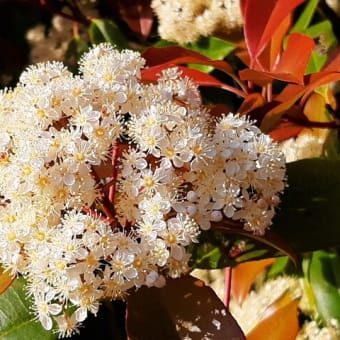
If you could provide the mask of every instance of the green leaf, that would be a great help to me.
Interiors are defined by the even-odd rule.
[[[313,253],[309,268],[309,280],[315,296],[318,311],[325,322],[330,321],[330,319],[335,318],[340,322],[340,277],[339,273],[340,263],[340,256],[334,252],[321,250]]]
[[[120,50],[124,49],[128,47],[127,41],[121,32],[118,27],[113,21],[106,19],[93,19],[91,23],[89,28],[89,32],[90,40],[92,44],[98,44],[103,42],[107,42],[114,46]]]
[[[185,45],[185,47],[189,49],[202,54],[212,59],[217,60],[222,60],[230,53],[236,48],[236,45],[230,42],[215,37],[211,37],[207,38],[202,37],[198,42]],[[201,71],[208,73],[213,70],[213,67],[209,66],[202,65],[198,65],[190,65],[190,67],[195,68]]]
[[[309,27],[305,32],[307,34],[311,37],[317,40],[317,46],[316,50],[312,53],[310,62],[307,68],[307,74],[308,74],[320,71],[323,66],[327,60],[329,54],[328,52],[333,48],[336,43],[336,37],[334,36],[332,24],[329,20],[325,20]]]
[[[282,197],[282,201],[274,219],[272,230],[287,240],[297,252],[302,252],[321,249],[328,247],[340,245],[340,211],[339,207],[340,197],[340,161],[336,160],[329,160],[316,158],[303,160],[287,164],[288,185]]]
[[[34,320],[32,314],[29,309],[31,304],[29,299],[27,297],[24,288],[25,281],[21,278],[19,278],[7,289],[5,293],[0,296],[0,339],[5,340],[30,340],[34,339],[45,340],[55,339],[57,338],[56,334],[44,330],[39,322]]]
[[[228,257],[228,252],[227,250],[230,245],[229,239],[229,235],[224,235],[218,232],[202,232],[199,239],[199,243],[191,245],[189,250],[192,256],[192,266],[196,268],[205,269],[211,269],[224,268],[228,266],[233,266],[236,264],[235,261]]]
[[[78,60],[82,55],[84,53],[88,50],[88,45],[86,41],[82,39],[78,36],[79,37],[73,37],[69,43],[68,47],[65,54],[66,59],[74,58]]]
[[[296,32],[305,33],[305,31],[309,25],[316,11],[319,0],[308,0],[305,7],[298,19],[296,21],[294,25],[291,30],[291,32]]]

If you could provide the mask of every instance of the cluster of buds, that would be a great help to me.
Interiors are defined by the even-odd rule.
[[[201,229],[209,229],[212,223],[228,218],[239,221],[248,230],[261,235],[270,226],[279,197],[285,185],[285,163],[282,154],[274,143],[246,118],[228,114],[214,120],[202,106],[198,90],[194,83],[175,68],[165,70],[155,84],[144,84],[140,76],[145,62],[137,52],[127,50],[120,52],[105,43],[91,49],[80,61],[80,75],[74,75],[58,62],[42,63],[30,67],[22,73],[18,86],[0,93],[0,261],[5,268],[26,278],[28,292],[33,298],[33,311],[45,329],[55,328],[61,337],[71,335],[87,317],[88,313],[96,314],[101,300],[123,298],[127,292],[144,285],[158,287],[164,285],[166,276],[174,278],[188,271],[188,245],[196,241]]]

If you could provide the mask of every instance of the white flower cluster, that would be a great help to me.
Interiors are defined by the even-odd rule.
[[[139,77],[144,61],[138,53],[127,50],[119,52],[105,43],[90,50],[80,61],[80,76],[73,76],[61,63],[53,62],[29,67],[21,76],[19,84],[12,90],[2,91],[0,99],[0,262],[14,273],[19,273],[27,277],[29,294],[33,297],[36,316],[46,329],[56,328],[61,336],[70,336],[89,313],[97,314],[101,299],[123,298],[128,289],[143,286],[163,286],[166,276],[176,277],[188,271],[187,245],[197,241],[200,229],[208,229],[212,223],[227,218],[238,220],[249,230],[262,235],[270,223],[279,200],[278,194],[285,187],[285,162],[275,144],[247,119],[229,114],[215,122],[202,107],[197,87],[174,68],[164,71],[156,84],[144,84]]]

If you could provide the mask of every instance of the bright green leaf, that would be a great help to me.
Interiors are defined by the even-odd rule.
[[[103,42],[107,42],[114,46],[120,50],[124,49],[128,47],[127,41],[116,24],[112,21],[107,19],[93,19],[89,28],[90,40],[92,44],[98,44]]]
[[[0,296],[0,340],[31,340],[35,339],[44,340],[56,339],[57,338],[56,334],[44,330],[39,322],[33,319],[33,315],[30,311],[30,302],[26,295],[24,288],[25,281],[21,278],[15,280],[11,287],[7,289],[5,293]]]
[[[340,257],[334,252],[321,250],[313,253],[309,268],[309,280],[315,296],[318,310],[325,322],[330,321],[330,319],[335,318],[340,322],[340,278],[339,274],[340,262]]]
[[[192,244],[190,247],[190,251],[192,255],[193,266],[197,268],[206,269],[212,269],[223,268],[235,265],[235,262],[230,258],[228,256],[227,248],[229,244],[228,235],[224,236],[224,235],[218,232],[213,233],[207,232],[203,232],[200,236],[200,242],[196,244]]]
[[[233,43],[214,37],[207,38],[201,38],[198,42],[187,44],[185,47],[189,49],[202,54],[214,60],[223,60],[227,55],[233,51],[236,47]],[[199,70],[207,73],[213,70],[213,67],[209,66],[202,65],[198,65],[190,65],[190,67],[195,68]]]
[[[333,47],[336,42],[336,38],[334,35],[332,25],[329,20],[325,20],[314,25],[308,28],[305,33],[313,38],[317,40],[317,47],[315,51],[313,51],[306,73],[309,74],[314,73],[320,71],[322,67],[327,60],[329,52]]]
[[[309,25],[315,13],[319,0],[311,0],[307,1],[306,5],[298,19],[296,21],[294,25],[291,30],[291,32],[296,32],[305,33],[305,31]]]

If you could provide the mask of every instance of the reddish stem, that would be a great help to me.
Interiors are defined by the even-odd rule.
[[[119,147],[119,143],[117,142],[115,142],[113,146],[112,153],[112,157],[111,161],[112,167],[112,181],[111,179],[112,185],[110,186],[109,193],[109,200],[114,206],[115,195],[116,187],[117,169],[118,151]]]
[[[225,270],[225,289],[224,304],[227,309],[229,309],[230,298],[231,292],[232,271],[232,267],[226,267]]]

